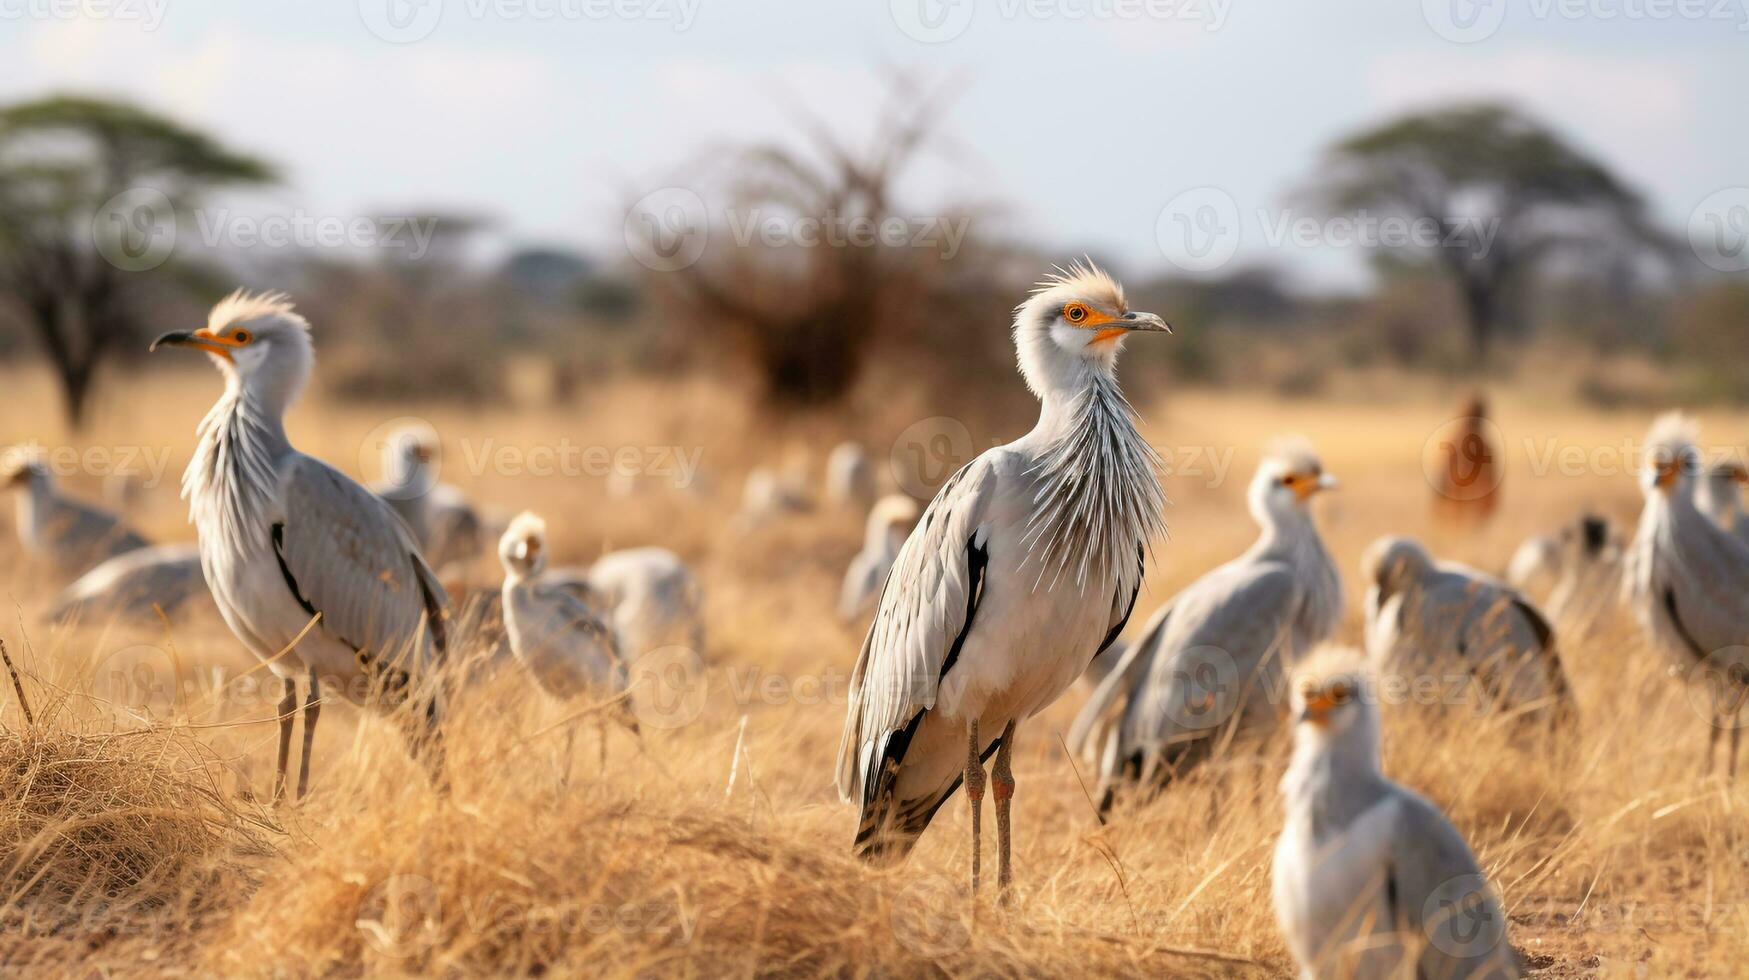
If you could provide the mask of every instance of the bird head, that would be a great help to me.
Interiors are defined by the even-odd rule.
[[[870,511],[866,536],[873,542],[889,536],[901,541],[909,532],[919,518],[919,510],[916,500],[904,494],[893,494],[881,498]]]
[[[1321,461],[1308,442],[1300,439],[1277,440],[1268,448],[1251,484],[1249,495],[1253,514],[1262,523],[1308,513],[1312,499],[1321,493],[1336,488],[1338,483],[1334,476],[1324,470]]]
[[[1379,589],[1381,599],[1399,592],[1404,586],[1426,574],[1433,566],[1432,559],[1420,544],[1408,538],[1396,537],[1385,537],[1372,542],[1363,555],[1361,565],[1363,579],[1368,585]]]
[[[1326,646],[1309,657],[1295,670],[1290,688],[1290,709],[1296,739],[1310,738],[1328,741],[1357,736],[1377,740],[1376,708],[1372,683],[1359,652],[1346,648]]]
[[[1164,320],[1155,314],[1129,310],[1120,284],[1093,264],[1076,262],[1068,270],[1059,270],[1037,284],[1031,296],[1016,308],[1013,327],[1020,367],[1030,389],[1042,398],[1049,392],[1076,391],[1076,382],[1089,370],[1110,373],[1125,337],[1134,332],[1172,332]]]
[[[537,576],[546,568],[546,526],[544,520],[532,512],[525,511],[515,517],[510,523],[500,541],[499,555],[508,575],[515,580]]]
[[[436,435],[423,425],[407,425],[393,431],[382,445],[382,459],[384,475],[398,484],[409,485],[423,483],[423,478],[437,456]]]
[[[149,348],[154,352],[163,347],[182,347],[205,352],[228,380],[258,394],[270,396],[282,410],[296,395],[307,378],[313,358],[307,320],[297,314],[288,298],[280,293],[250,294],[238,289],[211,309],[206,327],[192,331],[174,331],[159,336]]]
[[[1675,493],[1684,496],[1690,495],[1701,471],[1701,457],[1696,445],[1696,431],[1692,419],[1674,412],[1658,417],[1647,437],[1646,464],[1642,472],[1643,489],[1647,496],[1661,494],[1667,497]]]

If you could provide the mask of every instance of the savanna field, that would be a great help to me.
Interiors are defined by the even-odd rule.
[[[9,500],[0,519],[0,632],[16,674],[0,686],[0,963],[7,974],[422,975],[1292,976],[1271,908],[1269,872],[1287,744],[1204,767],[1149,806],[1123,808],[1101,829],[1089,798],[1092,775],[1060,742],[1088,690],[1079,685],[1021,731],[1015,758],[1015,906],[968,897],[969,828],[963,799],[950,801],[907,864],[873,871],[848,855],[856,818],[831,786],[848,682],[865,623],[841,625],[834,610],[840,576],[862,539],[862,514],[824,507],[755,528],[736,524],[742,478],[754,465],[806,467],[817,492],[827,449],[846,437],[864,442],[892,487],[888,450],[933,415],[929,390],[855,399],[840,417],[775,426],[722,381],[617,381],[584,387],[574,398],[472,410],[441,403],[360,407],[313,390],[287,422],[292,442],[362,480],[378,476],[373,433],[399,417],[429,421],[443,439],[443,477],[495,513],[534,509],[548,519],[555,564],[587,563],[606,550],[656,543],[682,554],[704,585],[707,637],[698,668],[679,655],[640,692],[641,737],[610,729],[603,748],[585,709],[552,705],[511,665],[472,664],[448,716],[450,795],[435,793],[388,722],[342,703],[322,713],[312,791],[299,805],[270,806],[278,690],[214,615],[190,615],[166,624],[48,623],[44,611],[61,583],[17,550]],[[1705,719],[1625,616],[1560,646],[1581,712],[1576,732],[1558,740],[1494,718],[1391,704],[1384,711],[1386,772],[1448,811],[1506,900],[1512,940],[1542,977],[1742,976],[1749,961],[1749,781],[1700,776]],[[1263,444],[1282,432],[1309,437],[1343,487],[1320,501],[1318,521],[1345,578],[1344,642],[1359,642],[1361,551],[1387,532],[1418,536],[1438,555],[1499,573],[1518,542],[1593,508],[1630,536],[1640,501],[1629,452],[1653,413],[1583,407],[1531,373],[1491,394],[1507,463],[1499,513],[1482,531],[1438,530],[1422,454],[1465,390],[1453,386],[1355,378],[1309,399],[1132,383],[1143,432],[1168,461],[1170,539],[1156,542],[1130,635],[1184,583],[1245,548],[1256,535],[1242,496]],[[156,541],[193,540],[175,484],[220,381],[203,364],[113,380],[85,433],[66,434],[47,378],[19,368],[0,373],[0,442],[147,450],[167,468],[130,508],[129,521]],[[659,473],[614,497],[602,472],[545,473],[538,449],[567,446],[697,460],[697,477],[683,490]],[[1704,443],[1730,446],[1749,436],[1749,414],[1700,413]],[[1021,434],[1030,418],[968,426],[976,450]],[[474,585],[494,586],[502,573],[489,553],[468,571]],[[87,472],[60,482],[88,500],[101,495],[101,479]],[[578,731],[569,761],[560,758],[568,725]]]

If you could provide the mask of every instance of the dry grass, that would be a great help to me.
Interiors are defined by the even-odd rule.
[[[1287,975],[1291,968],[1270,914],[1268,864],[1280,813],[1275,792],[1285,753],[1212,767],[1101,831],[1058,739],[1083,694],[1077,690],[1021,731],[1016,760],[1017,911],[967,901],[968,830],[964,806],[950,803],[906,866],[877,873],[846,857],[854,820],[829,788],[847,681],[859,636],[833,619],[836,579],[861,537],[857,516],[819,512],[752,533],[725,531],[745,469],[798,445],[823,450],[845,432],[884,450],[904,427],[931,414],[923,393],[881,410],[878,392],[860,397],[854,421],[814,420],[775,434],[715,385],[618,382],[569,406],[477,413],[416,407],[446,438],[446,478],[506,511],[528,506],[548,515],[559,559],[585,561],[605,548],[661,542],[694,562],[706,587],[710,664],[677,710],[646,721],[642,742],[611,732],[601,770],[593,725],[580,726],[569,786],[561,785],[562,714],[509,672],[484,677],[465,692],[451,721],[453,794],[439,799],[404,754],[392,726],[342,705],[322,714],[312,797],[278,812],[253,801],[271,779],[275,697],[218,622],[195,618],[164,629],[103,624],[53,631],[40,617],[53,583],[1,544],[7,639],[38,717],[27,727],[10,692],[0,689],[0,840],[5,841],[0,915],[35,914],[40,928],[6,932],[0,964],[124,974],[174,967],[202,974],[669,974]],[[1391,708],[1386,717],[1387,769],[1449,810],[1505,893],[1517,943],[1548,976],[1710,976],[1740,973],[1749,957],[1749,789],[1698,777],[1704,724],[1626,623],[1567,655],[1583,717],[1576,737],[1552,746],[1492,720]],[[1315,403],[1193,392],[1137,400],[1154,441],[1174,451],[1170,542],[1162,542],[1136,619],[1253,537],[1240,497],[1263,440],[1286,429],[1312,437],[1346,485],[1320,516],[1350,587],[1361,549],[1384,532],[1417,534],[1442,554],[1497,569],[1520,538],[1589,505],[1630,523],[1638,504],[1628,475],[1533,473],[1547,440],[1584,448],[1619,447],[1646,428],[1643,415],[1584,412],[1538,386],[1496,393],[1509,455],[1501,516],[1481,533],[1435,534],[1419,453],[1458,396],[1379,381]],[[170,482],[150,493],[134,518],[161,539],[188,537],[172,485],[216,380],[196,373],[113,390],[86,445],[168,447]],[[699,449],[705,490],[610,500],[599,476],[562,477],[467,465],[484,448],[559,446],[567,436],[577,446]],[[315,401],[291,419],[293,439],[351,472],[374,476],[369,434],[392,417]],[[1184,471],[1193,446],[1233,453],[1224,480]],[[0,441],[66,438],[14,413],[0,420]],[[21,403],[44,392],[37,377],[0,378]],[[1024,420],[971,434],[979,447],[1018,433]],[[1749,419],[1712,417],[1708,435],[1749,432]]]

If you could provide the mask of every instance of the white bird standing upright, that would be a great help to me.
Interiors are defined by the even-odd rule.
[[[249,295],[239,291],[214,306],[204,329],[163,334],[151,347],[184,347],[206,352],[225,380],[224,392],[199,425],[197,446],[182,481],[198,536],[204,575],[221,614],[239,640],[283,681],[275,801],[284,795],[299,676],[309,679],[298,796],[307,790],[313,734],[323,700],[334,693],[359,704],[408,709],[401,715],[414,755],[444,787],[440,721],[442,702],[438,671],[445,652],[446,592],[424,561],[409,531],[382,500],[342,473],[296,450],[286,437],[283,415],[307,382],[314,359],[308,324],[281,294]]]
[[[1017,310],[1012,324],[1020,371],[1042,406],[1035,428],[1015,441],[981,454],[946,482],[899,553],[855,668],[836,770],[841,798],[861,807],[854,851],[867,859],[896,859],[907,854],[940,806],[964,781],[972,815],[972,884],[979,882],[984,760],[993,751],[1000,883],[1004,897],[1011,879],[1009,817],[1014,785],[1010,763],[1017,724],[1053,702],[1124,626],[1140,589],[1145,549],[1164,528],[1158,456],[1139,432],[1115,378],[1115,363],[1126,334],[1169,329],[1158,315],[1129,311],[1119,284],[1097,268],[1079,265],[1044,281]]]
[[[827,458],[825,492],[828,504],[841,507],[864,507],[873,502],[877,491],[874,468],[865,449],[858,442],[846,441],[834,446]]]
[[[608,697],[627,693],[628,673],[617,648],[613,629],[570,590],[539,580],[547,561],[545,521],[526,511],[514,518],[499,543],[499,555],[505,571],[502,607],[503,623],[512,653],[546,694],[562,703],[589,694]],[[636,732],[638,727],[628,701],[622,697],[611,710],[611,716]],[[564,756],[567,781],[575,728],[567,726]],[[602,758],[605,764],[605,715],[596,711]]]
[[[1387,537],[1375,541],[1362,556],[1362,575],[1368,589],[1365,602],[1367,651],[1377,675],[1410,683],[1422,679],[1468,678],[1463,697],[1477,699],[1476,706],[1535,712],[1558,722],[1572,719],[1573,705],[1570,687],[1556,647],[1555,632],[1541,612],[1525,597],[1502,582],[1455,563],[1435,562],[1421,545],[1407,538]],[[1442,683],[1442,697],[1451,693]]]
[[[15,530],[26,553],[49,562],[60,575],[75,577],[108,559],[148,545],[147,540],[130,529],[114,514],[60,493],[41,452],[14,450],[0,478],[0,487],[18,489]]]
[[[1645,504],[1625,563],[1624,595],[1651,639],[1685,681],[1706,684],[1712,713],[1703,771],[1710,772],[1720,728],[1730,729],[1730,774],[1734,778],[1743,721],[1741,712],[1749,691],[1749,591],[1749,548],[1728,534],[1696,507],[1693,490],[1702,470],[1692,422],[1675,413],[1659,417],[1650,432],[1642,481]]]
[[[1311,500],[1337,485],[1310,447],[1295,439],[1268,451],[1248,489],[1249,510],[1262,529],[1258,539],[1243,555],[1201,576],[1154,614],[1142,634],[1104,678],[1073,724],[1067,744],[1078,755],[1101,745],[1099,812],[1109,813],[1121,785],[1163,786],[1205,760],[1217,747],[1235,737],[1271,730],[1278,724],[1277,700],[1287,668],[1335,629],[1342,611],[1341,578],[1312,521]]]
[[[1278,924],[1305,978],[1368,980],[1392,978],[1504,978],[1520,976],[1522,966],[1507,939],[1505,913],[1463,837],[1434,804],[1383,776],[1380,765],[1380,732],[1375,690],[1354,652],[1330,651],[1312,656],[1296,673],[1291,694],[1294,752],[1281,788],[1287,818],[1273,858],[1272,891]]]
[[[867,520],[863,547],[850,563],[841,586],[838,610],[841,619],[847,623],[855,621],[872,607],[907,537],[918,518],[918,505],[909,495],[893,494],[880,499],[870,511]]]
[[[429,566],[440,571],[474,559],[482,550],[484,533],[481,518],[456,486],[439,483],[434,469],[439,451],[434,434],[409,425],[392,433],[383,445],[384,480],[370,488],[397,513],[413,533]]]
[[[1742,505],[1743,486],[1749,485],[1749,470],[1740,462],[1728,460],[1716,463],[1708,469],[1695,487],[1695,498],[1697,507],[1723,529],[1749,547],[1749,515],[1744,512]]]

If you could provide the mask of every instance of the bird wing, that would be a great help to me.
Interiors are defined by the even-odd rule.
[[[1124,715],[1123,740],[1130,747],[1174,741],[1176,737],[1210,731],[1241,715],[1257,716],[1278,681],[1292,623],[1303,593],[1290,568],[1283,563],[1240,560],[1216,570],[1181,593],[1175,601],[1168,633],[1152,662],[1150,676]]]
[[[972,625],[981,595],[988,555],[986,513],[998,482],[996,471],[986,456],[973,461],[953,476],[937,494],[902,547],[882,589],[875,616],[852,675],[849,707],[838,758],[838,789],[845,801],[861,802],[894,732],[906,727],[922,711],[933,707],[942,676],[951,668]]]
[[[1421,952],[1419,976],[1437,977],[1513,975],[1503,967],[1516,959],[1507,938],[1505,911],[1492,891],[1470,847],[1442,811],[1417,794],[1398,788],[1399,811],[1393,834],[1387,884],[1397,925],[1418,940],[1431,940]],[[1500,973],[1484,968],[1490,964],[1501,964]]]
[[[286,585],[307,614],[323,616],[318,628],[354,649],[381,661],[393,661],[409,651],[419,634],[422,620],[428,623],[434,646],[440,653],[444,650],[443,615],[447,600],[446,592],[422,558],[410,532],[386,504],[354,481],[316,459],[295,453],[282,468],[282,513],[272,529],[273,544]]]
[[[563,581],[550,582],[538,581],[531,589],[551,613],[550,629],[555,631],[561,628],[593,643],[600,644],[605,655],[613,662],[620,662],[620,656],[613,632],[599,613],[592,609],[574,583]]]
[[[1109,727],[1109,716],[1120,700],[1127,700],[1133,696],[1137,684],[1150,673],[1150,668],[1172,611],[1172,603],[1167,603],[1154,613],[1146,625],[1140,638],[1126,650],[1118,661],[1100,682],[1077,716],[1067,736],[1066,743],[1072,755],[1085,756],[1103,736]]]

